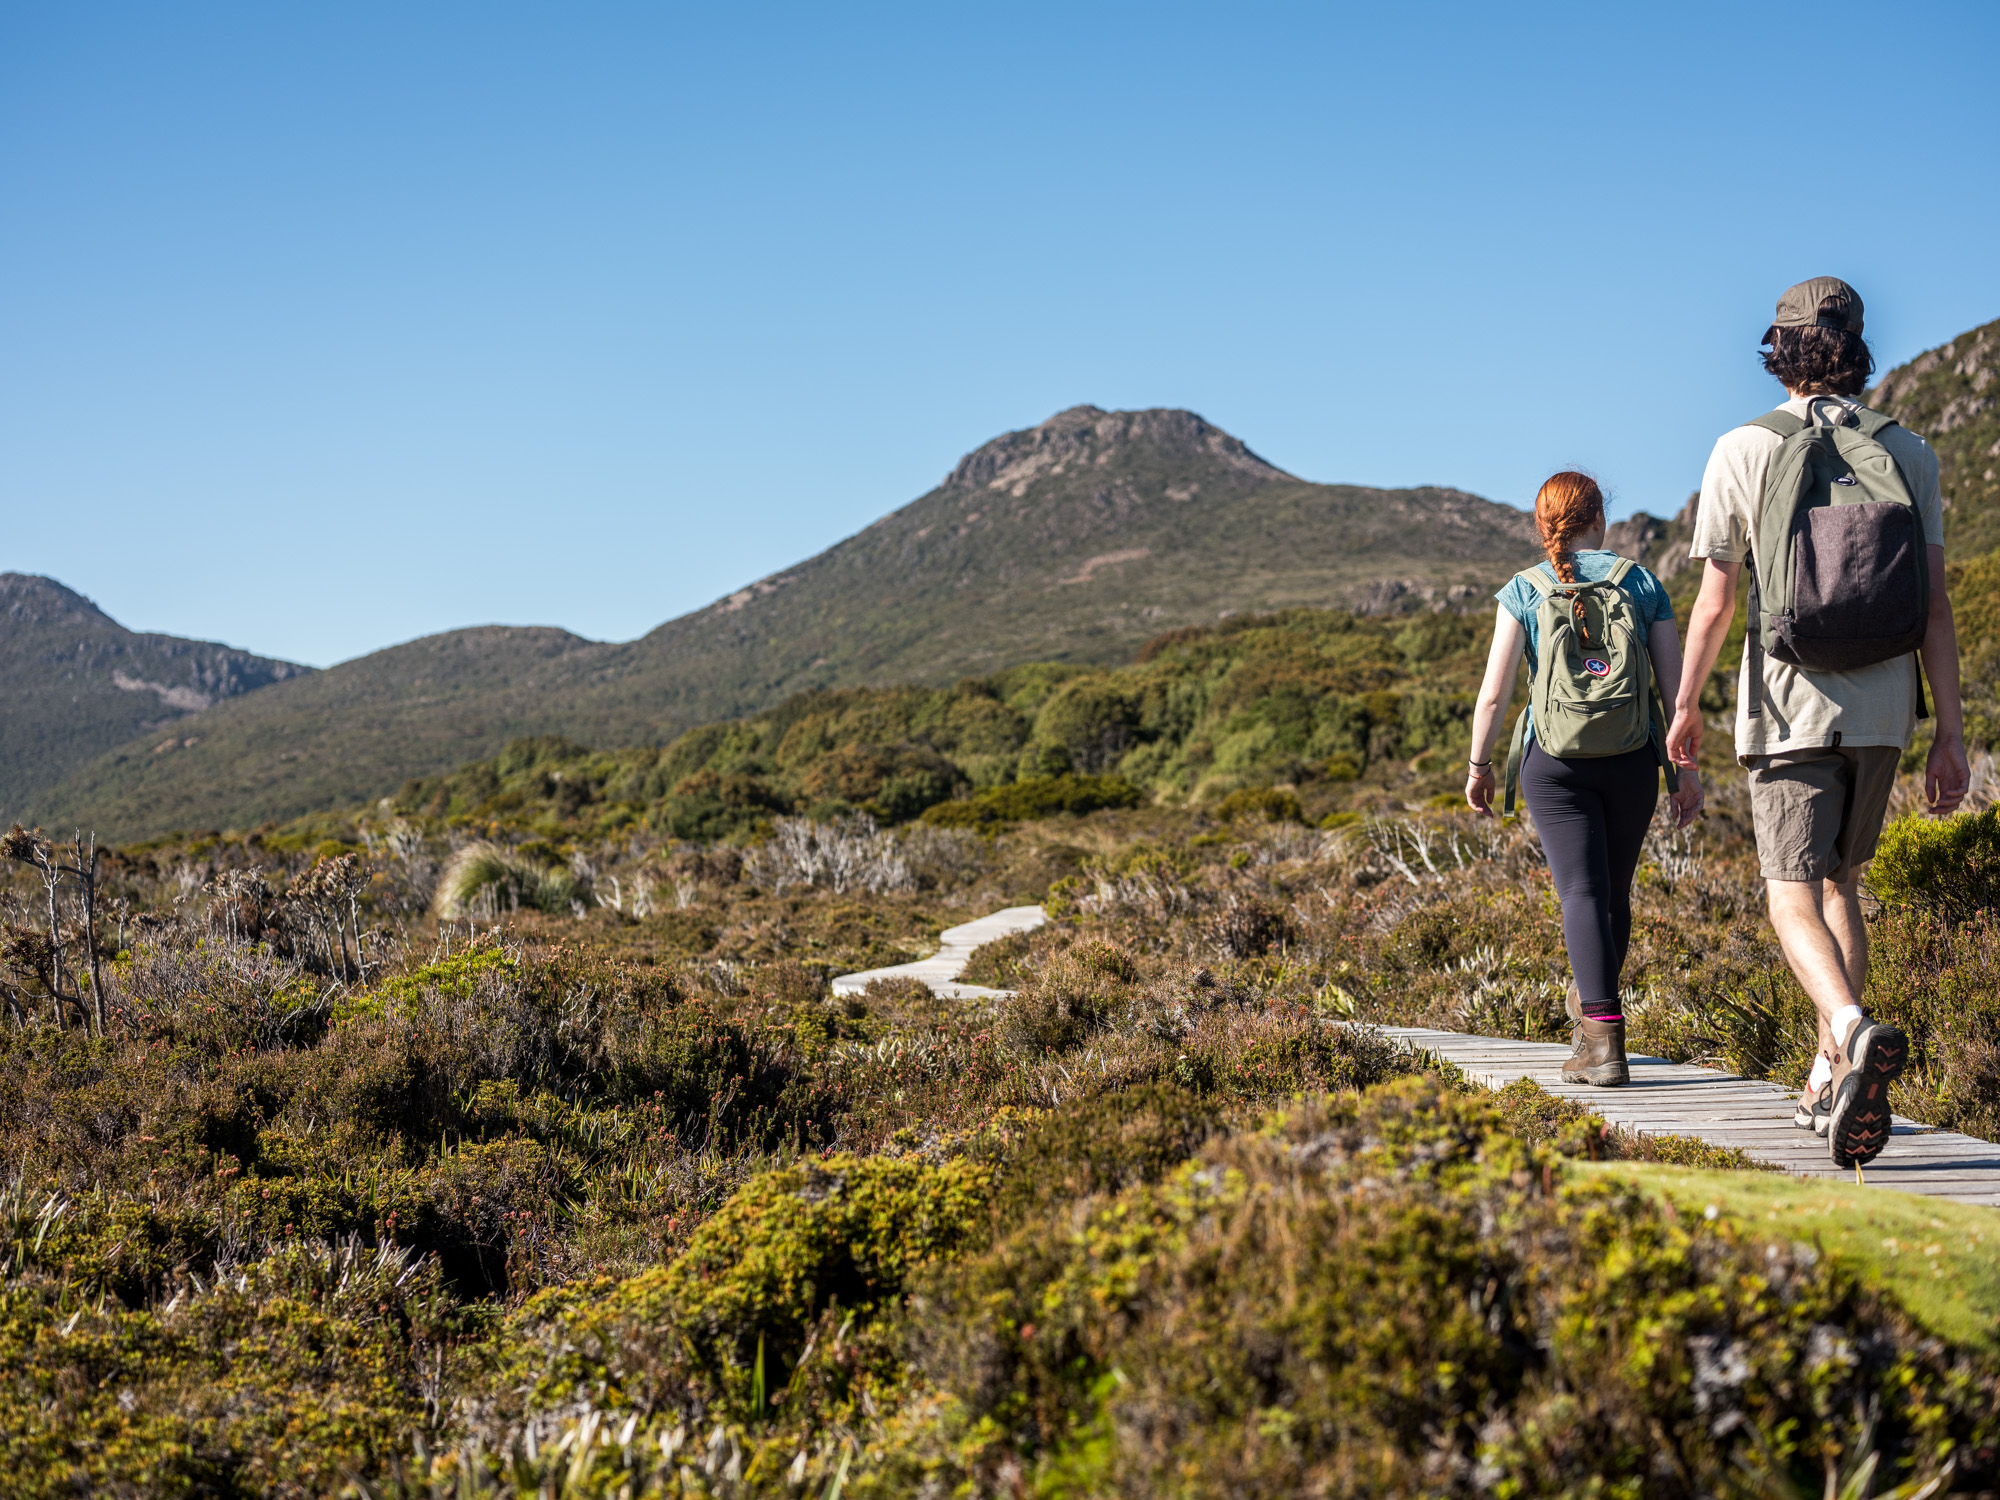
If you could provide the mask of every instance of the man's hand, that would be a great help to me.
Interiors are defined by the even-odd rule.
[[[1690,767],[1680,771],[1677,790],[1669,796],[1669,805],[1673,813],[1676,829],[1685,829],[1703,809],[1705,796],[1697,773]]]
[[[1692,705],[1678,709],[1667,734],[1666,745],[1667,754],[1676,766],[1692,768],[1697,764],[1704,726],[1698,702]]]
[[[1962,737],[1940,735],[1933,743],[1927,759],[1925,786],[1926,808],[1932,816],[1941,818],[1955,810],[1969,791],[1970,771]]]

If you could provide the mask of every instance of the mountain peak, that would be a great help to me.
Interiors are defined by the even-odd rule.
[[[1189,410],[1164,408],[1112,412],[1088,404],[1065,409],[1033,428],[1005,433],[965,456],[946,479],[941,488],[967,490],[992,489],[1020,495],[1032,481],[1088,466],[1107,466],[1120,457],[1140,453],[1181,466],[1212,466],[1257,481],[1283,481],[1294,477],[1261,458],[1238,439]]]
[[[0,620],[17,626],[96,625],[113,626],[113,622],[90,600],[56,580],[42,575],[0,572]]]

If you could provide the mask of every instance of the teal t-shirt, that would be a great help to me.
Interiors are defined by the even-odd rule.
[[[1631,602],[1644,641],[1657,621],[1674,619],[1671,603],[1661,581],[1643,566],[1634,563],[1619,585]],[[1539,597],[1530,583],[1517,576],[1509,581],[1495,596],[1499,603],[1525,627],[1529,668],[1532,673],[1537,660],[1538,636],[1537,608]],[[1594,582],[1606,580],[1620,559],[1620,554],[1607,549],[1576,551],[1574,570],[1579,581]],[[1557,578],[1553,568],[1546,560],[1537,566],[1553,582]]]

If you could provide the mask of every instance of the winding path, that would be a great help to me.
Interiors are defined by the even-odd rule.
[[[1643,1055],[1630,1055],[1632,1082],[1611,1090],[1565,1083],[1559,1072],[1570,1051],[1566,1046],[1411,1027],[1375,1027],[1380,1034],[1404,1046],[1429,1051],[1459,1067],[1471,1081],[1496,1090],[1526,1077],[1553,1095],[1581,1103],[1612,1124],[1638,1134],[1693,1136],[1720,1146],[1740,1148],[1752,1158],[1805,1178],[1846,1178],[1849,1174],[1833,1165],[1823,1139],[1793,1126],[1793,1094],[1774,1084]],[[1864,1170],[1869,1185],[2000,1207],[2000,1145],[1895,1117],[1888,1150]],[[1039,905],[1007,908],[943,932],[939,953],[917,962],[838,976],[831,982],[835,994],[861,994],[874,979],[912,978],[946,998],[996,998],[1007,992],[957,982],[973,951],[984,943],[1041,926],[1047,918]]]
[[[1470,1080],[1496,1090],[1525,1077],[1550,1093],[1582,1104],[1611,1123],[1638,1134],[1694,1136],[1720,1146],[1739,1148],[1754,1159],[1804,1177],[1852,1180],[1851,1172],[1833,1165],[1824,1139],[1793,1125],[1794,1094],[1772,1083],[1638,1054],[1630,1054],[1631,1083],[1615,1089],[1565,1083],[1559,1073],[1570,1052],[1566,1045],[1492,1038],[1424,1028],[1376,1027],[1377,1032],[1412,1049],[1428,1050],[1458,1066]],[[2000,1207],[2000,1145],[1894,1116],[1889,1147],[1864,1170],[1867,1185]]]
[[[956,982],[976,947],[1000,938],[1039,927],[1047,920],[1039,904],[1004,909],[942,932],[940,950],[932,957],[901,965],[837,976],[831,981],[834,994],[861,994],[872,980],[913,978],[927,985],[935,994],[948,998],[992,998],[1004,995],[1004,991]]]

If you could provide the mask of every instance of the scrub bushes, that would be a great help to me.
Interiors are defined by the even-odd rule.
[[[1958,920],[2000,904],[2000,808],[1981,813],[1961,814],[1941,819],[1910,815],[1889,824],[1883,831],[1877,853],[1867,872],[1868,887],[1886,904],[1913,907]]]
[[[483,901],[487,919],[500,912],[516,910],[523,906],[551,913],[567,912],[584,893],[572,872],[488,842],[474,842],[459,850],[446,864],[436,893],[436,914],[450,921],[477,909]]]
[[[1558,1161],[1503,1132],[1492,1105],[1419,1081],[1289,1113],[1261,1132],[1224,1138],[1160,1181],[1099,1201],[1088,1217],[1029,1224],[931,1282],[911,1322],[923,1372],[939,1393],[883,1451],[883,1471],[863,1493],[896,1493],[925,1480],[973,1492],[1383,1495],[1588,1492],[1678,1495],[1723,1491],[1759,1434],[1785,1464],[1812,1475],[1856,1408],[1878,1413],[1873,1439],[1885,1455],[1932,1467],[1941,1448],[1957,1445],[1962,1480],[1992,1467],[2000,1378],[1922,1338],[1897,1310],[1804,1247],[1745,1244],[1678,1223],[1628,1189],[1565,1180]]]

